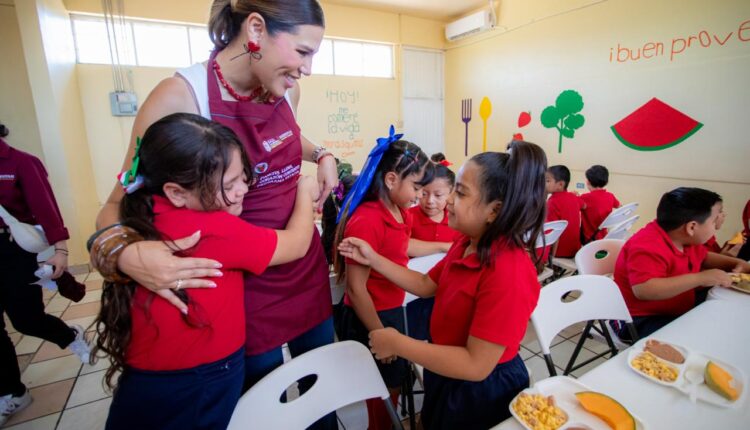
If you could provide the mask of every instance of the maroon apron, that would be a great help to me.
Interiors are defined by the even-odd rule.
[[[216,53],[211,56],[207,72],[209,107],[212,119],[232,129],[243,143],[254,168],[257,179],[245,197],[241,218],[256,225],[276,229],[284,229],[292,213],[296,197],[297,181],[302,159],[301,135],[292,110],[285,98],[266,104],[222,100],[218,81],[210,65]],[[304,333],[331,316],[332,310],[328,268],[318,232],[316,228],[306,257],[286,264],[270,267],[260,275],[245,274],[246,355],[255,355],[267,352]]]

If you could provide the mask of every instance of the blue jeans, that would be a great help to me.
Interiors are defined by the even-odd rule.
[[[247,390],[269,373],[283,364],[282,347],[277,347],[265,353],[245,356],[245,376],[243,392]],[[287,343],[292,357],[295,357],[316,348],[333,343],[334,339],[333,321],[331,317]],[[310,429],[338,429],[338,425],[335,412],[332,412],[319,420],[310,427]],[[304,393],[314,384],[315,376],[303,378],[298,382],[300,394]]]

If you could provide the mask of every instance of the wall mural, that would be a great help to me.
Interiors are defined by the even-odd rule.
[[[557,129],[559,134],[558,149],[558,153],[562,153],[562,143],[563,137],[570,139],[574,138],[576,130],[582,127],[585,122],[585,118],[580,113],[584,106],[583,100],[580,94],[574,90],[566,90],[559,94],[554,105],[547,106],[541,113],[540,121],[544,127]]]
[[[322,143],[325,148],[329,150],[335,150],[340,158],[350,158],[359,150],[364,149],[364,143],[361,134],[359,113],[357,108],[361,101],[359,91],[334,88],[326,90],[326,98],[329,104],[328,106],[329,112],[327,119],[327,139],[324,139]]]
[[[520,112],[517,122],[518,128],[522,128],[526,126],[530,123],[532,119],[530,111]],[[512,139],[518,141],[523,141],[524,137],[522,133],[518,132],[513,135]]]
[[[703,125],[657,98],[652,99],[618,122],[610,127],[616,138],[625,145],[633,149],[641,151],[654,151],[666,149],[676,145],[689,138],[700,129]]]
[[[492,105],[488,97],[484,97],[480,104],[479,110],[479,114],[483,122],[483,131],[482,152],[487,152],[487,122],[492,112]]]
[[[462,102],[461,115],[461,119],[463,123],[464,121],[465,127],[465,143],[464,150],[465,156],[468,156],[468,125],[472,118],[472,99],[463,99]]]

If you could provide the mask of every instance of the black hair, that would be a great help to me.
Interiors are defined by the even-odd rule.
[[[171,238],[163,236],[154,226],[153,195],[164,196],[163,187],[166,182],[173,182],[188,190],[197,191],[201,203],[206,210],[217,208],[216,196],[220,189],[225,204],[231,204],[222,187],[224,173],[230,164],[234,151],[239,151],[247,180],[252,181],[252,171],[243,146],[232,130],[227,127],[194,114],[176,112],[161,119],[150,126],[143,136],[139,150],[139,162],[137,174],[143,177],[144,187],[125,195],[120,203],[120,219],[122,224],[137,230],[146,240],[163,240],[180,255],[188,254],[176,248]],[[105,282],[103,286],[100,311],[95,322],[98,336],[92,355],[96,356],[96,351],[103,351],[108,355],[112,365],[105,374],[106,383],[111,388],[114,375],[125,368],[125,353],[131,338],[131,307],[136,284],[121,285]],[[203,313],[201,309],[194,309],[182,319],[191,327],[207,327],[200,317]],[[187,305],[191,305],[188,293],[183,289],[174,293]]]
[[[714,192],[699,188],[681,187],[665,193],[661,198],[657,210],[657,224],[664,230],[668,232],[678,228],[687,223],[693,221],[703,224],[711,214],[712,208],[715,204],[722,202],[721,196]]]
[[[431,182],[437,179],[445,179],[448,183],[452,189],[455,184],[455,173],[447,167],[443,165],[438,163],[433,165],[434,171],[433,177]]]
[[[9,130],[5,125],[0,123],[0,138],[3,138],[9,135]]]
[[[445,161],[446,159],[445,155],[441,152],[439,152],[431,155],[430,160],[436,163],[440,163],[441,161]]]
[[[494,261],[493,244],[501,238],[505,238],[514,246],[525,248],[532,256],[538,236],[543,235],[543,226],[546,214],[545,183],[545,172],[547,168],[546,154],[538,145],[523,141],[518,141],[513,148],[512,154],[493,152],[480,153],[469,160],[480,167],[479,186],[483,203],[501,202],[500,213],[488,227],[477,243],[477,253],[482,266],[489,266]]]
[[[601,165],[594,165],[585,171],[585,175],[591,186],[597,188],[601,188],[605,187],[608,183],[609,175],[608,169]]]
[[[342,203],[345,197],[355,182],[357,175],[345,175],[339,180],[342,185],[342,197],[341,199],[333,193],[324,202],[321,220],[322,233],[321,238],[328,265],[333,264],[334,258],[333,246],[336,232],[336,219]]]
[[[555,182],[564,181],[564,189],[567,190],[570,180],[571,176],[570,171],[566,166],[562,165],[552,165],[547,170],[553,178],[554,178]]]
[[[414,174],[422,174],[422,179],[416,183],[422,186],[430,183],[433,179],[434,173],[434,163],[430,162],[425,153],[415,144],[405,140],[399,140],[390,144],[388,149],[384,153],[377,167],[367,193],[362,201],[387,200],[387,189],[385,185],[385,175],[389,172],[395,172],[402,179]],[[351,215],[348,205],[341,209],[343,213],[337,226],[334,244],[335,250],[343,238],[346,225]],[[342,281],[345,275],[345,266],[340,253],[336,252],[334,256],[334,264],[338,281]]]
[[[310,25],[325,27],[324,13],[317,0],[213,0],[208,27],[211,40],[218,49],[224,48],[240,33],[242,24],[251,13],[257,13],[263,17],[268,34],[272,37],[281,32],[296,34],[298,25]]]

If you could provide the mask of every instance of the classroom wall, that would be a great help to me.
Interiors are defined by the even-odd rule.
[[[0,64],[0,122],[6,125],[10,130],[10,134],[5,140],[14,147],[32,154],[44,161],[44,155],[42,150],[26,65],[23,60],[24,56],[20,33],[14,3],[10,0],[0,0],[0,58],[4,59]]]
[[[304,135],[315,143],[326,146],[337,156],[350,162],[357,168],[361,166],[375,138],[387,132],[388,124],[401,124],[401,90],[399,77],[391,79],[314,75],[300,80],[302,95],[298,112],[298,118]],[[76,66],[92,163],[99,202],[103,203],[111,191],[115,175],[119,171],[129,140],[133,117],[113,117],[110,113],[107,95],[112,89],[110,66],[81,64]],[[389,13],[328,4],[323,3],[327,26],[325,36],[392,43],[396,46],[395,57],[400,58],[400,45],[439,48],[443,46],[442,23],[435,21]],[[206,11],[210,2],[203,0],[152,2],[134,0],[126,3],[125,15],[134,17],[200,23],[208,21]],[[150,90],[161,80],[172,75],[174,68],[128,67],[140,104],[144,101]],[[99,0],[65,0],[68,11],[102,13]],[[315,174],[314,165],[303,163],[303,174]],[[399,76],[400,63],[396,61],[395,75]],[[179,9],[180,13],[170,13]]]
[[[747,76],[750,69],[750,2],[739,0],[708,2],[695,0],[673,1],[620,0],[553,2],[533,2],[506,0],[499,5],[499,26],[493,31],[446,45],[446,148],[449,159],[463,161],[464,125],[461,121],[461,99],[473,98],[473,114],[469,129],[470,155],[481,150],[482,124],[478,111],[481,97],[490,97],[493,111],[488,121],[488,150],[503,150],[514,133],[521,132],[527,140],[540,144],[547,152],[549,164],[565,164],[573,171],[573,185],[584,182],[584,170],[593,164],[605,164],[611,172],[610,189],[624,202],[639,201],[640,226],[654,218],[659,196],[677,186],[696,186],[714,190],[723,195],[728,219],[718,238],[724,241],[740,229],[740,211],[750,196],[750,180],[747,113],[750,109],[750,89]],[[617,140],[609,128],[655,96],[704,125],[700,130],[678,145],[659,151],[636,151]],[[585,122],[572,139],[565,139],[558,154],[558,130],[542,127],[539,114],[566,89],[574,89],[583,96]],[[521,111],[531,111],[532,123],[522,129],[516,125]]]

